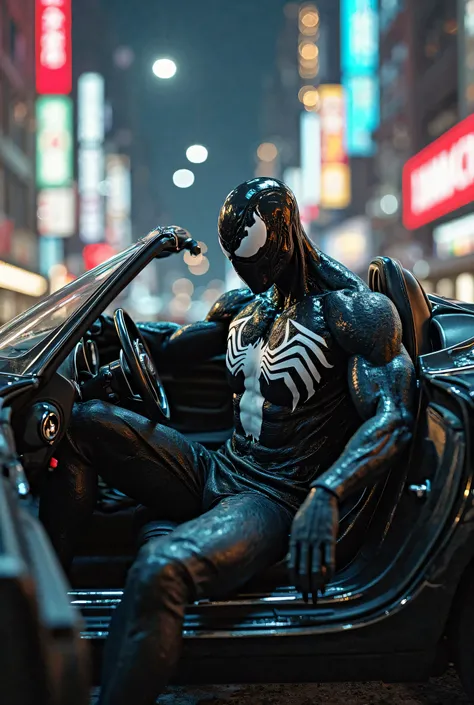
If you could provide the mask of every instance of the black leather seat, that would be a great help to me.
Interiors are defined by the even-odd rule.
[[[403,330],[403,343],[413,361],[417,366],[418,356],[432,351],[430,326],[432,311],[432,306],[422,287],[414,275],[403,267],[399,261],[386,257],[377,257],[370,263],[368,281],[371,289],[387,296],[393,302],[399,313]]]

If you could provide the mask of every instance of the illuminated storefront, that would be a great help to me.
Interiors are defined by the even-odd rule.
[[[403,173],[403,221],[406,229],[413,231],[429,226],[433,240],[433,258],[419,265],[417,274],[428,281],[427,288],[432,287],[439,295],[474,301],[474,209],[471,205],[474,201],[474,116],[471,114],[406,162]]]

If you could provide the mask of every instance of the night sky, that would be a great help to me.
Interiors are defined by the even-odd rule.
[[[133,67],[144,140],[148,143],[150,151],[149,163],[156,186],[159,208],[171,221],[187,227],[196,238],[215,242],[218,210],[227,193],[240,182],[253,176],[255,166],[254,155],[259,142],[267,136],[261,133],[262,90],[264,78],[274,70],[277,37],[284,20],[283,9],[286,0],[164,0],[102,0],[105,7],[114,14],[119,42],[131,47],[137,56]],[[178,73],[171,81],[160,81],[153,76],[151,68],[154,58],[168,55],[178,63]],[[194,143],[203,143],[209,150],[209,160],[203,165],[189,165],[185,156],[186,147]],[[195,185],[188,189],[177,189],[172,182],[172,174],[176,169],[191,167],[196,175]]]

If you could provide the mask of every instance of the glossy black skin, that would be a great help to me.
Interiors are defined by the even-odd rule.
[[[268,536],[277,550],[282,545],[264,507],[269,500],[282,525],[281,540],[285,539],[285,518],[300,505],[291,532],[289,564],[295,584],[314,599],[334,573],[334,550],[338,524],[338,500],[377,480],[411,440],[414,373],[412,364],[401,343],[401,328],[398,314],[387,298],[371,292],[357,276],[312,247],[301,229],[296,203],[288,190],[278,182],[254,180],[245,186],[261,192],[262,214],[272,228],[262,253],[253,262],[233,263],[252,285],[255,297],[241,291],[219,300],[205,323],[170,332],[158,326],[155,344],[151,325],[141,328],[152,349],[158,344],[160,351],[154,359],[159,369],[160,357],[172,356],[175,364],[186,357],[193,339],[193,355],[222,353],[217,344],[225,340],[230,323],[248,318],[243,343],[245,347],[266,343],[272,351],[282,342],[287,318],[324,341],[333,370],[321,378],[321,385],[306,407],[304,395],[294,411],[283,383],[269,384],[264,393],[261,434],[256,438],[245,437],[240,405],[243,395],[241,371],[231,376],[235,402],[235,434],[223,453],[228,462],[227,472],[211,478],[221,498],[206,515],[175,531],[167,542],[155,541],[140,556],[128,582],[125,599],[115,622],[106,660],[113,667],[107,669],[102,703],[124,702],[124,693],[143,690],[143,704],[161,689],[179,652],[179,629],[185,604],[192,599],[182,572],[183,566],[192,586],[218,593],[240,583],[263,567],[269,555]],[[72,436],[60,467],[73,481],[66,490],[83,507],[87,484],[85,480],[100,444],[101,430],[114,425],[112,418],[84,436]],[[43,499],[43,516],[48,518],[51,535],[55,539],[54,497],[66,512],[67,499],[53,479],[51,491]],[[230,530],[220,550],[227,556],[222,568],[216,571],[216,537],[208,531],[213,519]],[[130,451],[137,461],[133,472],[144,481],[142,491],[152,499],[146,483],[153,477],[131,440]],[[226,232],[226,218],[232,219],[232,207],[241,208],[241,190],[228,197],[219,221],[220,233]],[[357,411],[363,422],[342,454],[340,446]],[[253,558],[248,574],[238,560],[238,547],[244,545]],[[248,492],[263,503],[259,513],[245,496]],[[160,668],[149,660],[157,650],[164,657]],[[114,468],[118,489],[125,489],[118,468]],[[250,518],[256,514],[260,528],[257,532]],[[191,535],[196,543],[196,552],[188,549]],[[122,422],[125,435],[134,424]],[[297,427],[305,424],[307,434],[298,434]],[[345,404],[345,414],[338,418],[339,406]],[[222,508],[228,494],[230,507]],[[285,475],[289,458],[293,465]],[[162,646],[152,647],[158,637]],[[174,449],[179,456],[179,438]],[[80,457],[71,459],[73,449]],[[335,399],[334,413],[328,412]]]
[[[377,507],[381,537],[386,535],[386,521],[390,523],[393,513],[408,517],[404,525],[400,527],[388,553],[372,555],[364,545],[364,557],[368,556],[367,570],[357,570],[355,576],[339,576],[335,588],[331,587],[322,601],[322,610],[303,606],[297,599],[293,604],[294,623],[292,629],[284,622],[276,628],[269,629],[265,640],[238,639],[241,621],[249,613],[246,605],[233,616],[235,626],[227,636],[226,654],[222,654],[222,639],[213,641],[217,646],[210,657],[209,645],[202,654],[200,628],[205,642],[209,631],[219,634],[220,622],[213,622],[214,613],[219,615],[219,603],[211,610],[204,604],[204,616],[196,629],[191,622],[187,627],[193,634],[192,664],[187,660],[185,673],[180,676],[188,682],[236,682],[240,679],[256,682],[379,679],[386,681],[419,680],[431,674],[436,643],[444,651],[443,631],[449,615],[459,582],[473,555],[472,546],[473,516],[471,455],[466,456],[460,479],[449,466],[437,468],[423,446],[409,467],[396,468],[396,475],[408,471],[408,482],[422,482],[426,477],[439,478],[441,496],[436,503],[417,501],[406,492],[401,495],[389,485],[385,492],[385,508]],[[439,404],[454,409],[469,436],[469,420],[474,412],[470,391],[473,387],[472,368],[474,340],[466,344],[458,344],[454,349],[428,356],[421,363],[421,388]],[[24,411],[36,399],[50,398],[59,401],[56,392],[48,394],[44,385],[37,391],[38,379],[19,378],[0,374],[0,392],[14,409],[19,435]],[[168,340],[177,327],[173,324],[160,324],[155,339]],[[76,321],[71,321],[68,335],[80,338],[86,330],[76,330]],[[253,608],[256,619],[260,618],[265,603],[257,601]],[[173,356],[166,354],[167,344],[163,345],[163,359],[172,366]],[[349,597],[340,600],[341,580]],[[459,342],[469,338],[470,323],[463,336],[456,338]],[[269,620],[274,621],[272,603],[267,608]],[[334,668],[334,653],[344,656]],[[186,350],[182,350],[179,362],[186,363]],[[348,622],[360,627],[354,631],[347,630]],[[445,308],[454,312],[456,307],[445,301]],[[423,412],[418,422],[423,437]],[[418,521],[417,535],[412,535]],[[413,623],[421,626],[414,632]],[[410,551],[416,537],[417,545]],[[146,326],[153,332],[155,325]],[[103,586],[98,578],[97,587]],[[375,527],[371,526],[371,538]]]
[[[306,596],[311,593],[314,600],[335,573],[334,549],[338,523],[338,502],[376,480],[405,449],[411,438],[415,381],[413,365],[401,343],[401,326],[395,307],[386,297],[372,292],[356,275],[312,246],[303,231],[294,197],[284,184],[272,179],[252,179],[231,192],[222,207],[219,219],[219,237],[224,250],[237,270],[256,290],[267,289],[267,293],[254,295],[248,290],[227,293],[215,305],[204,322],[179,328],[168,324],[142,324],[141,329],[152,349],[157,367],[185,364],[191,348],[196,362],[224,351],[230,322],[250,316],[245,345],[263,338],[274,348],[282,342],[285,317],[296,320],[327,340],[334,358],[334,366],[312,399],[290,414],[291,404],[286,386],[274,384],[273,395],[266,389],[261,444],[251,443],[245,437],[240,421],[239,407],[242,396],[243,376],[229,379],[234,392],[235,430],[231,446],[231,457],[238,467],[241,457],[250,456],[250,465],[272,467],[271,473],[259,472],[254,479],[254,489],[267,493],[273,474],[284,474],[283,464],[290,459],[301,467],[288,480],[289,486],[276,493],[276,498],[291,509],[299,509],[294,521],[290,544],[289,566],[293,580]],[[249,262],[233,255],[245,236],[244,226],[253,223],[255,208],[263,219],[270,234],[265,247]],[[318,419],[332,425],[334,435],[325,435],[314,428]],[[307,461],[312,446],[320,451],[313,455],[310,474]],[[322,414],[331,402],[337,408],[323,419]],[[339,412],[335,401],[353,404]],[[339,449],[351,438],[342,455]]]
[[[337,502],[377,479],[395,458],[404,451],[412,436],[415,383],[414,367],[401,342],[402,331],[398,315],[392,303],[383,296],[370,292],[363,282],[340,264],[313,248],[303,232],[294,196],[284,184],[272,179],[255,179],[238,186],[226,199],[219,216],[219,239],[235,269],[257,294],[274,284],[273,307],[259,300],[252,321],[257,329],[260,315],[271,319],[289,312],[293,320],[298,318],[298,309],[303,311],[303,324],[319,334],[329,334],[348,359],[349,391],[356,409],[364,422],[335,463],[310,484],[312,489],[296,515],[291,533],[289,567],[294,583],[316,600],[317,593],[334,574],[338,515]],[[255,211],[264,222],[269,234],[265,245],[249,262],[235,255],[245,235],[245,228],[255,221]],[[291,414],[279,419],[279,428],[290,427],[288,438],[295,437]],[[308,307],[308,300],[318,304],[322,297],[324,302],[324,322],[318,321],[318,308]],[[282,340],[281,331],[274,341],[269,337],[273,348]],[[292,446],[296,462],[302,449]],[[315,410],[308,405],[306,413],[314,418]],[[257,330],[249,342],[254,342],[262,334]],[[321,407],[328,403],[324,394],[319,399]],[[241,317],[252,313],[247,306]],[[266,413],[271,418],[271,410],[264,410],[264,426]],[[334,434],[341,430],[335,425]]]

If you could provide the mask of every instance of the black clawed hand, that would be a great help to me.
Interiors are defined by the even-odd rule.
[[[317,604],[318,592],[324,593],[326,585],[334,577],[335,567],[335,550],[339,517],[337,499],[333,494],[323,489],[318,488],[312,490],[295,517],[292,528],[288,558],[288,567],[292,581],[297,589],[301,590],[305,603],[311,594],[313,604]]]

